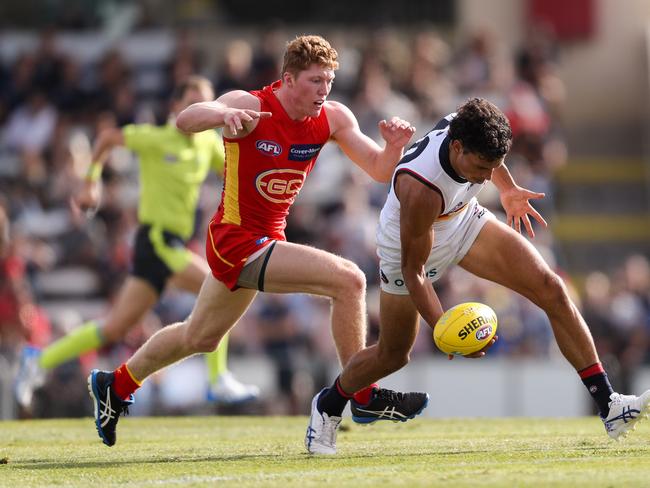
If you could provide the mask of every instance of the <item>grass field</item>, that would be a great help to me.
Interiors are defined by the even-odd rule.
[[[624,442],[609,441],[599,420],[595,418],[563,419],[417,419],[404,424],[382,423],[366,427],[351,425],[350,419],[343,420],[344,430],[338,435],[339,455],[330,458],[311,457],[305,453],[302,443],[307,417],[216,417],[126,418],[120,420],[117,445],[111,448],[102,446],[90,419],[0,422],[0,486],[18,488],[33,486],[239,486],[332,486],[425,486],[602,487],[650,486],[650,422],[643,423]]]

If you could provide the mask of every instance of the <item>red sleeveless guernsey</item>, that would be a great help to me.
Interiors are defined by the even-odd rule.
[[[286,240],[284,232],[287,214],[306,178],[312,169],[320,150],[330,137],[330,129],[324,106],[318,116],[299,121],[291,120],[273,92],[280,87],[280,80],[261,90],[251,92],[261,103],[260,111],[272,112],[272,117],[259,120],[255,129],[242,139],[223,138],[226,154],[222,197],[220,205],[210,224],[206,246],[206,253],[213,275],[232,289],[236,289],[236,282],[248,256],[274,240]]]

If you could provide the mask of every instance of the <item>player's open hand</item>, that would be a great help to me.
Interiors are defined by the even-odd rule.
[[[407,144],[415,132],[417,130],[408,122],[398,117],[394,117],[389,121],[383,120],[379,122],[378,126],[382,137],[386,142],[387,144],[402,148]]]
[[[243,109],[229,108],[224,114],[224,124],[230,131],[234,135],[235,135],[244,130],[244,125],[259,119],[271,117],[273,113],[269,112],[260,112],[250,109]]]
[[[523,223],[527,233],[530,238],[534,238],[535,234],[531,224],[529,216],[532,216],[537,222],[546,228],[547,224],[543,217],[534,209],[530,203],[530,199],[539,199],[544,198],[545,194],[528,190],[518,186],[516,186],[506,191],[500,193],[501,202],[507,216],[507,224],[521,234],[521,223]]]
[[[495,343],[498,339],[498,335],[495,335],[489,343],[482,349],[481,350],[474,353],[465,355],[464,357],[474,359],[480,358],[486,355],[487,352],[490,347],[495,344]],[[449,354],[448,357],[449,360],[453,360],[454,356],[455,355]]]

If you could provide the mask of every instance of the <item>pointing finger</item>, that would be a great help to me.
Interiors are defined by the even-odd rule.
[[[267,118],[272,116],[272,112],[259,112],[252,110],[245,110],[244,113],[252,119],[250,120],[261,118]]]

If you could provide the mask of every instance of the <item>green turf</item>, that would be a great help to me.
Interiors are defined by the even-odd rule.
[[[91,419],[0,422],[0,486],[18,488],[33,486],[73,486],[94,487],[117,486],[295,486],[355,486],[541,487],[640,487],[650,485],[650,422],[644,423],[626,440],[620,443],[609,441],[599,420],[595,418],[565,419],[416,419],[405,424],[381,423],[366,427],[352,425],[349,419],[344,420],[344,429],[339,435],[339,454],[334,457],[311,457],[304,452],[303,439],[307,419],[303,417],[225,417],[132,418],[120,419],[117,445],[111,448],[103,446],[96,434]]]

